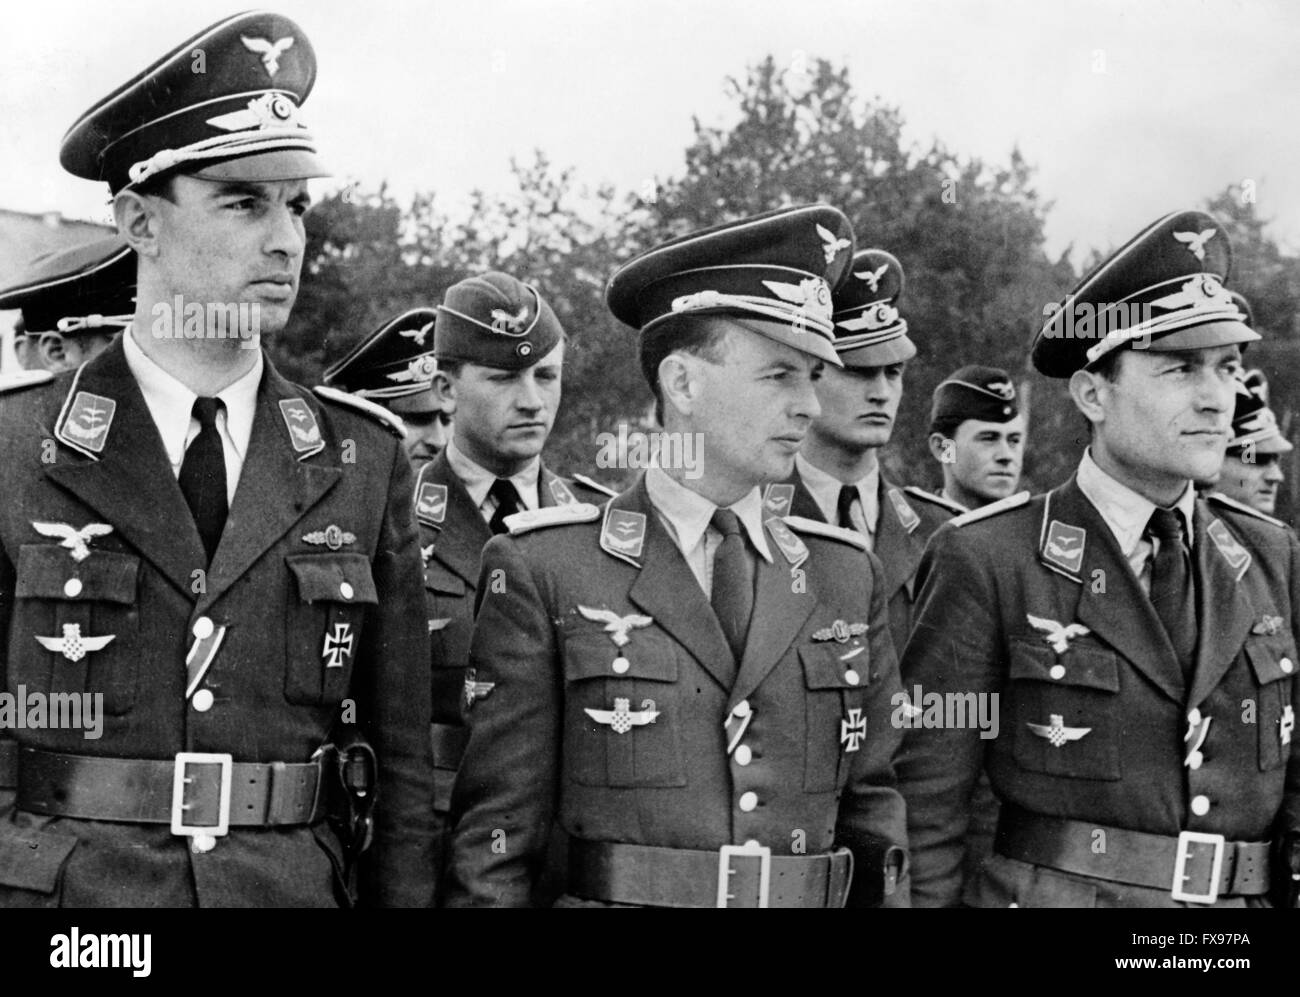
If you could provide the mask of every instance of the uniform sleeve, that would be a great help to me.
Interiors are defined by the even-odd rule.
[[[880,903],[881,870],[889,847],[907,849],[905,804],[898,790],[893,761],[903,734],[891,721],[892,703],[901,690],[898,663],[889,625],[888,604],[884,594],[883,569],[874,554],[867,554],[871,591],[868,627],[871,674],[864,701],[867,736],[856,754],[839,811],[835,844],[852,849],[855,855],[856,872],[848,906],[868,906]],[[892,907],[909,906],[906,879],[902,880],[892,895],[883,898],[883,905]]]
[[[544,592],[513,538],[493,538],[484,548],[478,590],[479,604],[471,643],[470,664],[476,681],[493,684],[490,691],[467,714],[472,733],[454,786],[451,804],[453,827],[444,900],[446,906],[528,906],[532,887],[545,859],[549,835],[557,805],[560,758],[562,692],[555,633],[544,602]]]
[[[1300,736],[1292,736],[1284,793],[1282,811],[1279,817],[1278,831],[1283,834],[1300,836]],[[1300,544],[1294,531],[1287,529],[1286,534],[1289,548],[1291,620],[1294,640],[1300,647]],[[1292,679],[1292,711],[1294,716],[1300,717],[1300,679]],[[1298,869],[1293,869],[1293,874],[1300,873]]]
[[[981,557],[964,534],[946,527],[931,539],[920,568],[921,585],[914,628],[902,656],[901,675],[908,696],[915,700],[917,688],[922,698],[897,714],[905,726],[903,746],[897,760],[899,785],[906,802],[911,861],[910,887],[913,906],[955,906],[961,903],[965,846],[971,796],[983,765],[984,745],[978,725],[949,730],[941,723],[929,723],[925,712],[905,719],[903,714],[925,709],[928,701],[946,702],[948,694],[987,694],[1000,691],[1004,671],[998,633],[997,593],[989,557]]]
[[[359,669],[357,720],[376,752],[379,770],[374,843],[363,859],[361,901],[368,906],[431,906],[434,887],[433,830],[433,765],[429,735],[431,714],[428,651],[421,563],[411,501],[413,481],[408,462],[394,439],[384,520],[372,569],[379,601],[366,625]]]

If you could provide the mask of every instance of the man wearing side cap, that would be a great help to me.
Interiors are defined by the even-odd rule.
[[[468,734],[463,722],[463,709],[475,686],[466,670],[482,546],[494,535],[505,532],[504,519],[517,512],[584,502],[602,503],[615,494],[585,476],[561,477],[545,466],[540,457],[560,405],[566,334],[548,303],[536,288],[500,271],[462,280],[448,289],[437,309],[433,346],[440,373],[435,390],[444,410],[453,417],[453,433],[443,453],[418,471],[414,507],[420,528],[433,667],[435,798],[441,859],[452,786]]]
[[[933,696],[999,697],[1000,734],[989,741],[962,725],[917,723],[908,730],[898,761],[900,787],[907,799],[914,899],[922,905],[1142,907],[1293,905],[1300,815],[1300,765],[1293,731],[1299,700],[1294,676],[1300,620],[1300,547],[1292,533],[1249,509],[1196,497],[1192,482],[1217,473],[1229,433],[1242,346],[1257,339],[1223,285],[1231,264],[1227,233],[1212,216],[1189,210],[1156,220],[1082,281],[1040,331],[1031,353],[1035,367],[1049,377],[1068,378],[1072,400],[1091,425],[1091,442],[1070,482],[1032,500],[1025,492],[957,518],[933,539],[922,566],[918,618],[902,662],[906,681]],[[963,883],[961,858],[969,792],[983,767],[1002,805],[993,852],[975,878]]]
[[[956,371],[934,389],[928,442],[931,452],[942,468],[943,486],[941,496],[958,514],[1005,498],[1017,491],[1024,453],[1025,421],[1018,409],[1015,384],[1005,370],[971,364]]]
[[[914,575],[929,536],[955,512],[948,503],[916,487],[900,488],[884,478],[878,457],[879,449],[889,442],[902,395],[905,363],[917,353],[896,305],[905,285],[901,264],[892,254],[876,248],[859,251],[842,283],[834,290],[834,347],[843,367],[829,367],[816,387],[822,414],[815,420],[789,478],[766,488],[765,506],[778,516],[788,512],[858,531],[884,567],[892,638],[900,654],[909,631]]]
[[[76,176],[109,183],[119,232],[139,262],[134,317],[120,341],[75,372],[7,397],[0,409],[0,593],[6,648],[3,671],[9,693],[88,693],[102,704],[104,724],[94,740],[73,729],[22,728],[0,744],[0,782],[16,786],[16,803],[0,815],[0,906],[334,906],[351,904],[356,853],[373,839],[359,866],[360,901],[371,905],[427,905],[432,900],[430,713],[411,470],[395,431],[351,396],[323,387],[313,392],[283,380],[260,349],[259,335],[280,332],[295,300],[305,244],[306,178],[324,175],[297,112],[316,76],[312,46],[296,24],[273,13],[233,15],[188,40],[85,113],[64,138],[61,161]],[[207,71],[192,71],[199,52]]]
[[[417,468],[431,461],[445,446],[451,419],[433,385],[438,370],[433,347],[435,309],[413,308],[384,323],[323,372],[323,383],[380,406],[398,417],[404,434],[404,446],[409,458]]]
[[[131,320],[134,311],[136,261],[131,248],[115,236],[39,256],[0,289],[0,310],[22,309],[16,345],[22,366],[30,371],[57,372],[74,369],[104,351]]]
[[[1279,487],[1285,478],[1280,465],[1282,455],[1293,451],[1294,447],[1280,431],[1275,414],[1268,405],[1268,382],[1261,370],[1252,370],[1245,375],[1240,392],[1236,398],[1231,435],[1222,469],[1211,489],[1221,498],[1236,502],[1269,516],[1275,513]]]
[[[830,289],[852,257],[852,233],[846,218],[833,208],[817,205],[785,209],[688,235],[636,257],[611,277],[606,299],[615,316],[641,331],[640,359],[668,433],[697,434],[704,452],[698,467],[655,466],[602,509],[583,504],[519,514],[484,550],[471,657],[474,685],[470,741],[453,796],[455,823],[446,900],[451,906],[526,905],[551,826],[558,822],[571,837],[565,904],[815,907],[906,903],[901,800],[894,789],[891,759],[901,735],[889,725],[889,701],[899,688],[879,567],[856,534],[819,522],[765,515],[759,487],[785,477],[818,406],[813,383],[823,366],[840,362],[831,344]]]

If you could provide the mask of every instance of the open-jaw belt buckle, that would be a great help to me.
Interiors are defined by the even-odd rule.
[[[228,832],[231,799],[233,759],[231,754],[180,752],[175,756],[171,810],[171,832],[175,835],[191,837],[201,835],[216,837],[225,836]],[[215,800],[217,810],[216,823],[190,824],[187,819],[193,811],[208,812]],[[219,781],[214,788],[210,779],[192,768],[196,766],[218,766]]]
[[[720,848],[719,853],[717,896],[716,907],[725,908],[729,906],[728,901],[736,897],[731,891],[732,859],[737,857],[757,859],[759,863],[759,878],[758,907],[766,909],[769,905],[769,897],[771,854],[770,848],[753,841],[744,845],[725,845]]]
[[[1212,904],[1217,900],[1226,844],[1224,835],[1189,831],[1182,831],[1179,836],[1171,893],[1174,900],[1185,902]],[[1213,845],[1214,849],[1207,889],[1203,894],[1183,888],[1187,879],[1187,866],[1191,858],[1191,845]]]

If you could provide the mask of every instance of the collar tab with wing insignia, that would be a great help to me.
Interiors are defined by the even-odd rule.
[[[1041,553],[1043,559],[1069,575],[1073,580],[1082,581],[1080,576],[1086,545],[1086,532],[1084,528],[1052,519],[1044,538]]]
[[[1236,578],[1239,582],[1251,565],[1251,555],[1240,543],[1220,519],[1214,519],[1207,528],[1207,533],[1220,553],[1236,573]]]
[[[779,517],[784,517],[790,514],[795,492],[795,485],[787,483],[775,483],[768,486],[763,495],[763,504],[767,511]]]
[[[116,402],[112,399],[85,391],[75,389],[81,373],[79,369],[56,424],[55,436],[63,443],[79,453],[96,460],[105,448],[116,409]]]
[[[562,478],[553,474],[548,476],[547,487],[555,501],[560,505],[577,504],[579,501],[572,491]]]
[[[782,519],[773,516],[766,519],[764,524],[768,533],[772,538],[778,549],[790,564],[793,569],[802,565],[809,555],[809,550],[803,542],[786,524]]]
[[[426,481],[421,483],[416,493],[415,510],[417,519],[426,526],[441,527],[445,519],[447,507],[448,490],[446,485]]]
[[[325,447],[325,443],[313,412],[302,397],[279,400],[280,410],[289,434],[290,442],[300,461],[308,458],[322,451]]]
[[[909,534],[915,531],[921,522],[921,518],[906,500],[903,494],[899,489],[890,487],[886,493],[893,508],[905,532]]]
[[[612,555],[628,562],[639,568],[647,529],[647,518],[644,514],[626,510],[614,509],[611,504],[606,506],[606,511],[600,538],[600,545],[603,550]]]

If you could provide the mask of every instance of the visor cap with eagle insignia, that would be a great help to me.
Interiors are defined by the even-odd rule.
[[[452,360],[509,370],[523,369],[539,362],[564,338],[564,331],[550,306],[535,288],[505,273],[490,272],[458,282],[448,289],[437,309],[434,348],[438,360]]]
[[[970,419],[996,423],[1007,423],[1018,415],[1017,395],[1014,382],[1007,372],[1001,369],[976,365],[969,365],[956,370],[934,389],[931,416],[931,431],[941,424],[960,423]]]
[[[437,313],[432,308],[414,308],[388,321],[358,343],[342,358],[325,370],[322,380],[324,384],[378,402],[399,413],[435,412],[443,408],[431,387],[437,368],[434,352],[434,325]]]
[[[203,30],[143,70],[85,112],[64,135],[59,161],[72,175],[108,183],[112,192],[180,171],[211,180],[245,181],[289,180],[329,175],[317,158],[314,140],[298,113],[314,85],[316,64],[312,46],[296,23],[278,14],[259,11],[236,14]]]
[[[736,325],[840,367],[833,345],[831,289],[842,279],[852,258],[854,238],[848,219],[832,206],[813,204],[780,209],[705,229],[668,241],[632,259],[613,274],[606,288],[606,304],[620,321],[642,332],[643,353],[647,337],[677,316],[723,316]]]
[[[0,310],[21,309],[23,329],[27,334],[52,332],[67,334],[98,331],[114,332],[130,324],[135,312],[136,259],[133,251],[116,235],[37,257],[20,273],[0,287]]]
[[[1276,454],[1291,452],[1294,447],[1281,432],[1275,415],[1268,404],[1268,382],[1262,371],[1253,370],[1246,372],[1236,399],[1231,438],[1228,444],[1228,452],[1239,454],[1252,443],[1255,453]]]
[[[833,299],[834,347],[846,367],[877,367],[903,362],[916,356],[916,346],[907,336],[908,326],[896,307],[904,289],[904,274],[898,259],[886,250],[872,248],[860,251],[853,258],[849,273],[835,290]]]
[[[1122,348],[1176,351],[1247,343],[1262,338],[1247,325],[1247,316],[1224,285],[1231,269],[1231,249],[1227,233],[1212,216],[1199,210],[1172,213],[1153,222],[1082,280],[1051,315],[1034,340],[1031,357],[1037,370],[1050,377],[1065,378]]]

